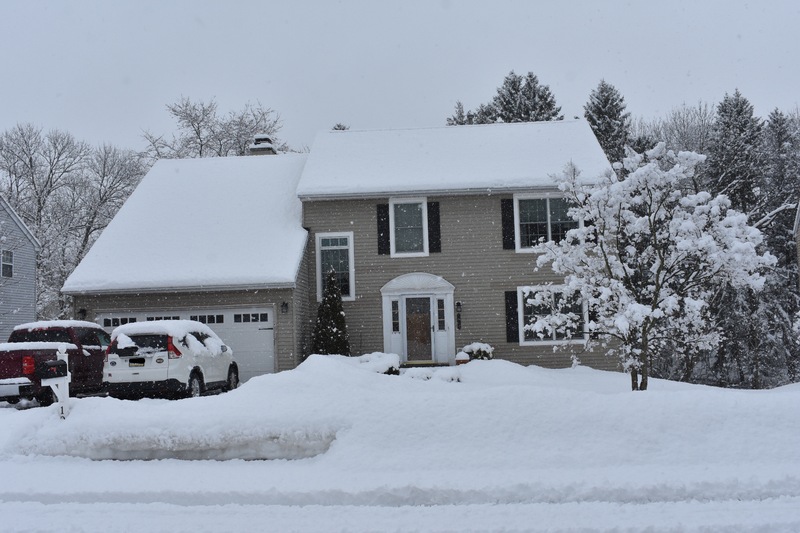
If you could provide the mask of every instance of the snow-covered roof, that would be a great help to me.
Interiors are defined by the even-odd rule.
[[[384,196],[390,194],[466,193],[490,190],[516,190],[555,187],[551,176],[559,174],[572,161],[585,180],[594,180],[612,168],[586,120],[579,120],[462,126],[421,129],[365,131],[341,130],[321,132],[315,139],[297,191],[300,199]]]
[[[172,290],[210,290],[232,288],[293,287],[308,234],[302,227],[302,207],[294,192],[306,159],[305,154],[174,160],[160,160],[154,165],[62,287],[66,294]]]

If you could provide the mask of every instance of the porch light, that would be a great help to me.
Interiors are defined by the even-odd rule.
[[[288,313],[289,303],[284,301],[280,305],[280,310],[282,314],[284,314]]]

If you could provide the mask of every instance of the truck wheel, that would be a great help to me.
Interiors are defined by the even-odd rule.
[[[55,395],[53,391],[48,386],[46,390],[36,397],[36,398],[40,406],[44,407],[52,405],[55,401]]]

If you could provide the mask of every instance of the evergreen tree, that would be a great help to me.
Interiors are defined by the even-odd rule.
[[[625,154],[625,147],[630,141],[630,114],[626,110],[624,98],[613,85],[601,80],[597,88],[592,91],[587,103],[584,107],[585,117],[589,123],[606,155],[611,162],[621,162]]]
[[[341,292],[335,271],[331,270],[326,276],[322,300],[318,308],[317,319],[312,336],[312,352],[316,354],[327,354],[350,355],[349,338],[343,309]]]
[[[562,120],[561,108],[556,105],[556,101],[548,86],[540,84],[538,79],[531,71],[525,76],[520,76],[511,71],[504,79],[503,84],[497,89],[497,93],[490,103],[482,104],[474,111],[465,111],[462,103],[457,101],[453,115],[447,118],[446,125],[457,125],[486,124],[498,122],[504,122],[508,123],[557,120]]]
[[[548,86],[539,84],[538,78],[531,71],[525,76],[516,75],[512,70],[505,78],[502,85],[497,89],[497,93],[492,102],[494,108],[500,121],[507,123],[558,120],[563,119],[563,115],[559,115],[561,109],[557,104]]]
[[[710,370],[711,382],[719,385],[752,388],[772,387],[796,380],[800,358],[800,342],[792,329],[794,316],[800,308],[796,248],[792,234],[798,185],[798,141],[792,134],[789,120],[779,111],[773,111],[765,125],[752,116],[752,107],[738,92],[732,97],[727,97],[719,107],[713,144],[715,159],[709,170],[713,185],[727,188],[725,192],[738,200],[741,207],[748,209],[753,224],[761,230],[765,238],[763,248],[776,257],[777,263],[765,272],[764,290],[759,293],[727,287],[720,292],[712,307],[725,340],[715,352]]]
[[[708,163],[708,175],[711,192],[715,194],[725,194],[730,198],[734,208],[748,215],[756,214],[759,208],[756,192],[761,184],[762,173],[761,138],[762,123],[753,113],[753,107],[737,89],[732,96],[726,94],[723,100],[718,106]]]
[[[460,125],[464,125],[468,124],[467,120],[467,116],[464,110],[463,104],[461,101],[457,101],[455,107],[454,114],[450,117],[447,118],[446,122],[448,126]]]

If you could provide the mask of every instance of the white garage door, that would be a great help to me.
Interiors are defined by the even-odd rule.
[[[240,380],[244,382],[254,376],[275,372],[274,341],[274,306],[254,308],[204,309],[137,312],[123,314],[107,312],[98,314],[97,321],[110,332],[116,326],[131,322],[166,319],[186,319],[197,320],[208,325],[231,347],[240,371]]]

